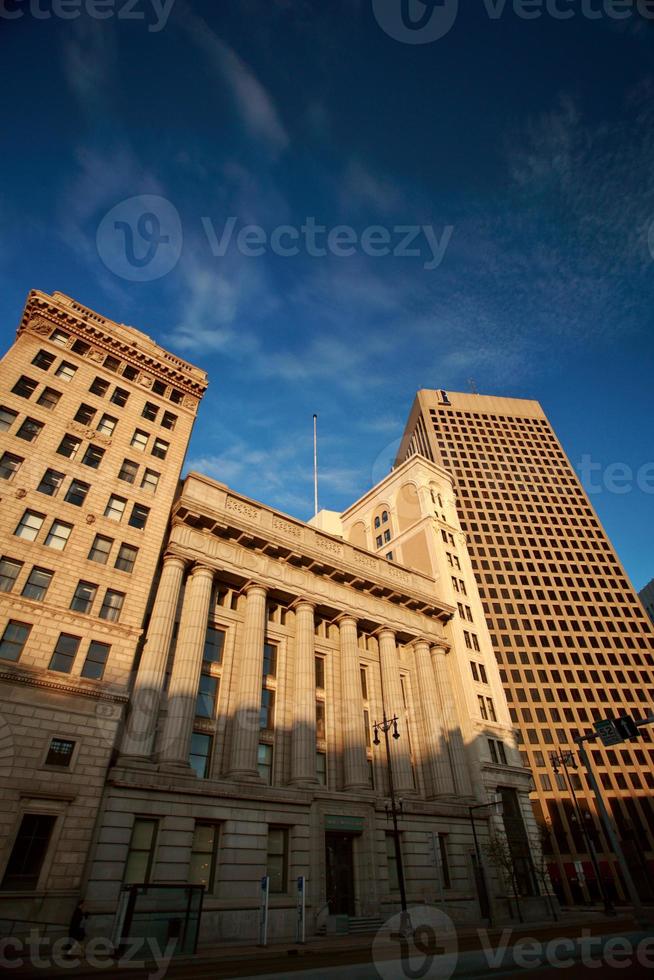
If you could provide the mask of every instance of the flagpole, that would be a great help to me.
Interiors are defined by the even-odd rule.
[[[318,515],[318,472],[317,449],[317,416],[315,413],[313,416],[314,442],[314,514]]]

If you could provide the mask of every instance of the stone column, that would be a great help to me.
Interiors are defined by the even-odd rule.
[[[391,762],[396,793],[413,793],[414,788],[410,757],[410,745],[406,722],[399,667],[398,663],[395,633],[389,628],[382,628],[378,632],[383,703],[384,710],[387,720],[397,714],[400,739],[395,739],[389,734]]]
[[[247,600],[239,655],[235,669],[238,671],[229,770],[227,774],[228,778],[249,781],[260,781],[257,765],[257,759],[260,728],[260,714],[262,694],[264,648],[266,630],[266,588],[255,582],[248,584],[245,589]]]
[[[432,650],[434,671],[443,715],[443,725],[450,753],[450,757],[457,795],[466,796],[472,796],[472,788],[461,730],[456,711],[452,688],[453,683],[448,664],[447,649],[436,645]]]
[[[174,627],[175,618],[186,562],[175,555],[169,554],[164,556],[159,584],[130,702],[130,710],[121,745],[121,763],[142,762],[151,758],[161,696],[164,685],[167,660]]]
[[[344,790],[354,792],[371,789],[366,751],[359,657],[357,637],[357,620],[353,617],[344,613],[338,620],[340,636],[341,710],[341,722],[344,770]]]
[[[291,783],[297,787],[318,785],[316,770],[316,716],[314,604],[304,599],[299,599],[292,605],[295,612],[295,684],[293,711]]]
[[[195,565],[187,583],[180,622],[178,639],[168,693],[168,708],[162,741],[159,751],[159,761],[165,766],[189,768],[189,749],[195,714],[203,658],[214,573],[210,568],[199,564]]]
[[[451,796],[455,794],[453,775],[447,739],[443,729],[443,716],[429,642],[420,638],[414,642],[414,651],[423,724],[423,739],[426,750],[426,766],[428,778],[434,796],[446,795]]]

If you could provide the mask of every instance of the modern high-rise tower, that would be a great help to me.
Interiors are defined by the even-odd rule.
[[[600,826],[585,774],[573,768],[568,772],[580,809],[576,808],[564,772],[552,764],[552,753],[573,751],[575,734],[591,731],[596,720],[626,713],[644,719],[654,706],[654,644],[652,626],[578,478],[539,403],[535,401],[430,390],[418,391],[398,455],[398,464],[417,453],[446,468],[455,479],[457,505],[513,721],[518,727],[524,762],[533,769],[535,783],[532,801],[551,854],[550,875],[562,901],[585,902],[600,892],[591,866],[588,839],[597,847],[601,876],[609,876],[622,894],[619,872]],[[641,896],[650,897],[654,862],[654,747],[646,727],[637,741],[606,749],[593,742],[590,754]]]

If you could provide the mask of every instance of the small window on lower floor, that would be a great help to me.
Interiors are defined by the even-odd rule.
[[[325,752],[316,752],[316,772],[319,784],[323,786],[327,786],[327,757]]]
[[[36,813],[24,813],[4,875],[1,886],[2,890],[31,891],[36,889],[57,817],[53,815]]]
[[[443,887],[447,889],[451,888],[450,862],[449,858],[448,841],[448,834],[438,833],[439,859]]]
[[[265,743],[260,743],[258,747],[257,767],[259,775],[267,785],[272,785],[273,763],[273,746]]]
[[[154,859],[158,826],[158,820],[136,817],[134,823],[125,867],[124,884],[140,884],[149,882]]]
[[[56,767],[66,768],[70,766],[75,746],[75,741],[55,737],[51,741],[45,760],[45,765],[58,766]]]
[[[287,827],[268,826],[267,873],[270,879],[270,893],[284,894],[288,888],[288,853],[289,831]]]
[[[212,736],[201,732],[192,732],[189,758],[189,762],[199,778],[203,779],[208,778],[210,767],[212,744],[213,741]]]
[[[211,893],[214,889],[217,853],[218,849],[219,827],[216,823],[196,821],[190,859],[188,879],[189,883],[204,885],[207,893]]]

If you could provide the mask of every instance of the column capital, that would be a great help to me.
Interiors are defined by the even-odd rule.
[[[193,564],[191,571],[192,576],[201,575],[209,575],[213,579],[215,572],[213,568],[206,564],[202,562],[197,562]]]
[[[441,656],[445,656],[449,654],[451,650],[451,648],[448,644],[439,642],[440,643],[431,643],[431,649],[432,653]]]
[[[289,608],[295,612],[299,610],[300,607],[305,606],[310,608],[313,613],[315,610],[316,604],[314,601],[303,596],[299,596],[290,603]]]
[[[340,627],[345,624],[353,624],[358,629],[358,619],[352,614],[347,612],[343,612],[334,619],[334,623]]]
[[[387,635],[391,637],[394,643],[396,642],[396,631],[392,628],[388,626],[383,625],[375,629],[371,635],[381,640],[384,635]]]
[[[429,652],[433,646],[433,639],[430,639],[424,636],[418,636],[413,639],[412,644],[415,651],[420,647],[427,647]]]
[[[251,579],[245,583],[241,590],[246,596],[258,591],[265,596],[267,596],[268,588],[257,580]]]
[[[173,552],[166,552],[162,559],[162,563],[164,566],[176,564],[185,570],[190,560]]]

